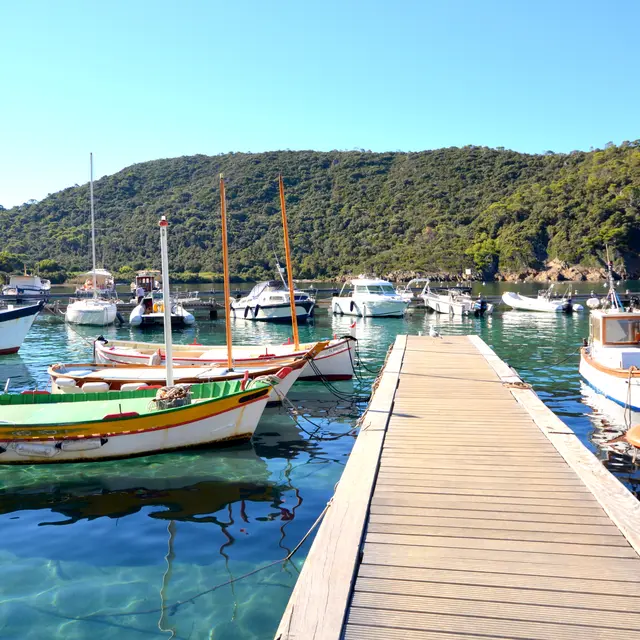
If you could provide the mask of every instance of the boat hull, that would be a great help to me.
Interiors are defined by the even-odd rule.
[[[352,297],[333,297],[331,305],[333,314],[361,317],[403,317],[410,301],[401,299],[388,301],[366,300],[353,299]]]
[[[305,381],[324,379],[335,381],[352,379],[354,372],[353,364],[355,360],[354,350],[355,340],[349,336],[332,340],[326,348],[313,358],[312,362],[305,365],[299,379]],[[138,364],[143,365],[147,364],[151,355],[159,351],[164,362],[164,345],[149,343],[135,343],[123,341],[114,341],[106,343],[95,341],[95,361],[100,363]],[[255,345],[234,345],[233,350],[234,364],[240,368],[245,364],[262,363],[266,366],[276,365],[280,361],[304,355],[311,345],[301,345],[297,352],[293,344],[259,346]],[[223,366],[227,363],[226,346],[173,345],[173,361],[176,366],[190,365],[203,366]]]
[[[106,326],[114,323],[117,315],[117,308],[115,304],[111,303],[91,305],[91,301],[80,301],[79,304],[72,303],[67,308],[65,315],[65,320],[72,324],[95,326]]]
[[[0,463],[17,464],[83,462],[147,455],[200,446],[207,446],[251,439],[268,400],[268,390],[262,387],[254,393],[248,392],[243,395],[241,400],[236,396],[208,402],[195,403],[169,412],[152,413],[124,419],[100,422],[98,427],[93,423],[81,424],[77,423],[46,425],[48,437],[39,439],[36,430],[30,431],[30,425],[21,425],[17,431],[6,432],[12,428],[7,424],[0,432]]]
[[[130,325],[138,327],[160,326],[164,326],[164,313],[160,312],[145,313],[141,305],[137,305],[131,312],[129,319]],[[172,326],[189,326],[195,323],[195,317],[180,306],[179,313],[172,310],[171,317],[171,322]]]
[[[471,305],[460,302],[456,302],[448,299],[446,297],[434,295],[425,294],[421,296],[425,306],[437,313],[462,316],[463,315],[469,315],[471,312]]]
[[[258,304],[254,306],[248,305],[232,303],[231,308],[232,318],[259,322],[292,323],[292,318],[290,303],[263,305]],[[296,319],[301,322],[304,322],[313,316],[315,302],[309,301],[296,302]]]
[[[0,355],[16,353],[20,348],[37,315],[44,305],[44,303],[33,305],[15,309],[9,309],[0,311]]]
[[[582,348],[579,372],[586,382],[599,393],[623,407],[629,406],[632,411],[640,412],[640,372],[630,376],[628,370],[614,369],[598,364],[589,355],[588,348]]]

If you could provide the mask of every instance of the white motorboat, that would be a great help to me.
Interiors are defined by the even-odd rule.
[[[323,379],[335,381],[352,379],[354,371],[353,365],[355,360],[354,349],[355,339],[348,335],[333,340],[305,366],[299,379],[309,381]],[[161,363],[166,362],[166,354],[162,344],[107,339],[100,337],[94,342],[94,360],[99,363],[121,363],[145,365],[157,354]],[[232,345],[232,356],[234,365],[240,368],[260,363],[267,367],[293,357],[301,357],[313,347],[314,343],[300,344],[297,350],[293,342],[282,344],[250,345]],[[173,344],[173,361],[174,365],[213,366],[221,366],[227,363],[227,349],[225,345],[181,345]]]
[[[289,292],[287,287],[282,283],[273,280],[257,283],[247,296],[230,300],[231,316],[237,319],[243,319],[255,321],[290,323],[292,317]],[[312,317],[315,306],[315,299],[301,291],[294,290],[296,317],[299,322],[303,322]]]
[[[475,300],[471,295],[471,288],[461,286],[445,288],[431,288],[429,280],[426,280],[425,284],[419,296],[423,301],[426,307],[438,313],[446,314],[456,316],[465,316],[484,317],[489,315],[493,312],[494,306],[486,301],[479,295]]]
[[[117,307],[115,302],[96,298],[88,299],[72,299],[70,300],[65,313],[65,320],[70,323],[81,325],[104,326],[112,324],[115,320],[117,316]]]
[[[164,304],[162,291],[153,291],[152,293],[145,296],[142,300],[131,312],[129,318],[130,325],[137,327],[143,327],[157,325],[162,325],[164,321]],[[172,299],[170,314],[172,326],[189,326],[195,323],[195,319],[194,315],[187,311],[182,304]]]
[[[7,308],[0,309],[0,355],[14,353],[20,349],[24,339],[38,314],[44,306],[44,301],[38,303],[24,306],[8,305]]]
[[[91,152],[90,157],[90,195],[91,229],[92,259],[93,267],[91,273],[90,288],[92,299],[84,299],[70,300],[65,313],[65,320],[70,323],[80,325],[103,326],[111,324],[115,321],[117,314],[117,307],[115,301],[99,299],[100,287],[106,287],[109,281],[104,274],[110,276],[110,286],[114,288],[113,279],[110,273],[96,268],[95,219],[93,184],[93,160]]]
[[[559,313],[570,313],[583,310],[583,306],[572,301],[569,289],[565,294],[560,297],[555,297],[553,291],[554,285],[551,285],[549,289],[540,291],[536,298],[521,295],[514,292],[503,292],[502,299],[504,303],[514,309],[520,310]]]
[[[423,289],[419,297],[423,300],[425,307],[439,313],[457,316],[465,316],[484,317],[492,314],[494,308],[493,304],[489,303],[479,295],[477,299],[473,299],[471,295],[471,288],[467,287],[431,288],[428,283]]]
[[[10,276],[9,284],[2,287],[2,295],[9,297],[17,297],[21,298],[32,297],[45,297],[50,293],[51,283],[48,279],[42,279],[37,275],[30,275],[25,272],[23,275],[14,275]]]
[[[360,277],[347,282],[343,286],[338,296],[332,298],[331,309],[334,314],[368,317],[402,317],[410,302],[399,295],[391,283],[381,279]]]
[[[82,287],[76,287],[75,296],[92,297],[96,292],[99,297],[104,297],[113,298],[117,297],[114,278],[112,274],[105,269],[99,268],[83,274],[86,279]]]

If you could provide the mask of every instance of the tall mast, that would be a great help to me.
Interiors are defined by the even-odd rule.
[[[95,231],[94,193],[93,195],[93,157],[91,151],[90,156],[90,199],[91,221],[92,249],[92,262],[93,266],[92,270],[93,290],[93,297],[97,298],[96,258]]]
[[[292,326],[295,351],[299,351],[299,337],[297,321],[292,270],[286,212],[286,208],[284,194],[284,187],[281,173],[279,176],[279,186],[282,217],[284,240],[286,264],[292,319]]]
[[[223,174],[220,174],[220,187],[221,213],[222,227],[221,225],[223,258],[224,288],[225,310],[225,324],[227,351],[227,365],[229,370],[233,370],[232,345],[232,339],[230,311],[231,299],[229,280],[228,247],[227,232],[226,205],[226,200],[224,180]]]
[[[167,386],[173,386],[174,382],[173,375],[172,348],[171,302],[170,300],[169,277],[167,240],[168,222],[165,216],[162,216],[159,222],[160,232],[162,275],[163,305],[164,307],[164,328],[165,346],[166,368],[166,376]]]

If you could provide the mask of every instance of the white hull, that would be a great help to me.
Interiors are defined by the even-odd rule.
[[[253,435],[267,402],[268,395],[263,398],[226,412],[179,426],[138,433],[118,435],[107,438],[74,441],[78,447],[85,445],[87,449],[78,451],[58,449],[52,441],[36,441],[9,445],[0,441],[0,446],[7,449],[0,456],[0,463],[50,463],[84,461],[93,461],[157,453],[196,446],[209,445],[231,440],[249,439]]]
[[[349,296],[332,298],[331,308],[334,314],[362,317],[403,317],[409,302],[410,301],[404,299],[384,301],[386,300],[364,299],[356,298]]]
[[[632,411],[640,411],[640,381],[637,377],[631,379],[631,387],[629,387],[628,380],[628,376],[621,377],[612,375],[595,367],[581,354],[579,372],[588,384],[601,394],[620,405],[625,406],[629,404]]]
[[[115,303],[110,303],[105,301],[81,300],[72,303],[68,305],[65,315],[65,320],[70,323],[80,325],[103,326],[110,325],[115,321],[117,313],[117,307]]]
[[[3,316],[11,318],[9,314],[14,310],[11,308],[0,313],[0,355],[5,354],[14,353],[18,351],[34,321],[37,313],[12,319],[3,320]]]
[[[535,298],[524,296],[511,292],[506,292],[501,296],[504,303],[514,309],[520,310],[559,313],[565,312],[567,305],[567,300],[554,301],[539,297]],[[578,311],[582,310],[582,305],[573,305],[573,310]]]
[[[232,318],[252,321],[275,322],[291,322],[292,317],[290,304],[288,303],[263,307],[259,305],[254,306],[246,304],[242,304],[232,303],[231,308]],[[296,303],[296,317],[298,321],[305,321],[312,316],[314,304],[307,305],[308,309]]]
[[[299,380],[311,380],[324,377],[330,380],[340,380],[351,379],[353,375],[354,350],[354,341],[351,337],[333,339],[326,348],[313,359],[313,365],[309,364],[305,365],[300,376]],[[162,355],[162,362],[164,362],[164,345],[143,343],[128,343],[124,341],[114,341],[114,345],[95,342],[95,361],[104,363],[137,364],[148,364],[149,355],[138,350],[149,347],[155,352],[160,348]],[[262,361],[266,366],[270,366],[267,356],[274,358],[289,358],[296,355],[303,355],[312,345],[301,345],[301,349],[296,352],[293,344],[282,345],[233,345],[233,358],[237,366]],[[222,345],[199,347],[197,352],[193,346],[173,345],[174,352],[173,361],[176,366],[188,365],[205,366],[214,366],[226,363],[226,347]]]
[[[421,297],[425,306],[431,309],[437,313],[462,316],[471,314],[471,305],[466,303],[457,302],[449,300],[448,297],[431,294],[423,294]]]

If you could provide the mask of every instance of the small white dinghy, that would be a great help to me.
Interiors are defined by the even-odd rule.
[[[572,302],[569,292],[565,293],[562,297],[553,297],[553,285],[548,289],[539,292],[536,298],[521,295],[515,292],[507,292],[503,293],[502,298],[503,302],[508,306],[514,309],[519,310],[569,314],[575,311],[583,311],[583,306]]]

